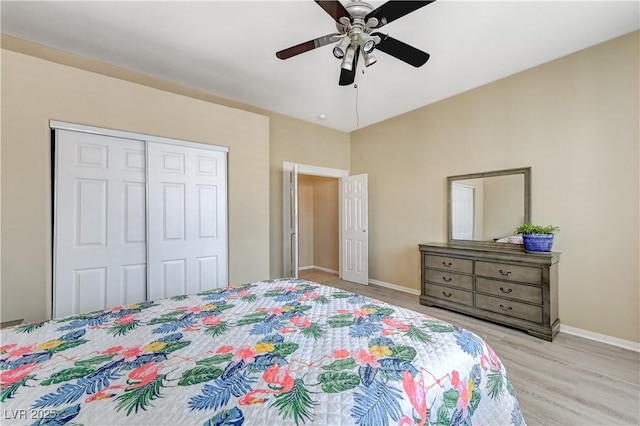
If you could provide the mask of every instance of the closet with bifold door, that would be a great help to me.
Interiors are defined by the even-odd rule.
[[[52,121],[54,183],[53,198],[53,318],[219,288],[228,286],[227,148],[223,147]]]

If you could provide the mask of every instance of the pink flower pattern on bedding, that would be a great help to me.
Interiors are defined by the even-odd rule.
[[[136,424],[261,425],[280,424],[367,425],[419,425],[524,424],[523,417],[506,369],[487,343],[471,332],[432,317],[349,292],[298,279],[279,279],[156,301],[149,301],[55,320],[33,323],[2,330],[0,346],[0,381],[3,424],[63,425],[68,424]]]

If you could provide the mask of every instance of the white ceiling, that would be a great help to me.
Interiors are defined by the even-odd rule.
[[[206,92],[344,131],[352,131],[471,89],[638,29],[640,12],[640,1],[471,1],[439,0],[383,27],[380,31],[429,53],[432,57],[423,67],[415,68],[381,52],[377,53],[378,62],[361,73],[362,62],[356,77],[357,88],[337,86],[341,62],[333,57],[331,46],[322,47],[284,61],[277,59],[274,52],[336,31],[334,20],[311,0],[283,1],[170,1],[112,2],[4,1],[0,4],[2,33],[158,77]],[[376,7],[385,2],[370,1]],[[327,115],[325,120],[317,119],[320,114]]]

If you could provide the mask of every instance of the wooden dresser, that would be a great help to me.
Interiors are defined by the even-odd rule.
[[[534,336],[547,340],[552,341],[559,329],[560,321],[558,317],[558,295],[557,290],[559,253],[537,254],[528,254],[513,247],[505,248],[490,246],[461,245],[442,243],[419,244],[421,256],[421,289],[420,304],[441,307],[523,330]]]

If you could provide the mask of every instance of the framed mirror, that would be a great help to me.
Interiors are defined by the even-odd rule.
[[[448,193],[448,239],[450,243],[462,243],[493,244],[497,241],[513,235],[514,229],[523,224],[531,221],[531,167],[454,176],[447,177]],[[520,249],[521,245],[511,244],[504,244],[504,246],[513,246]]]

